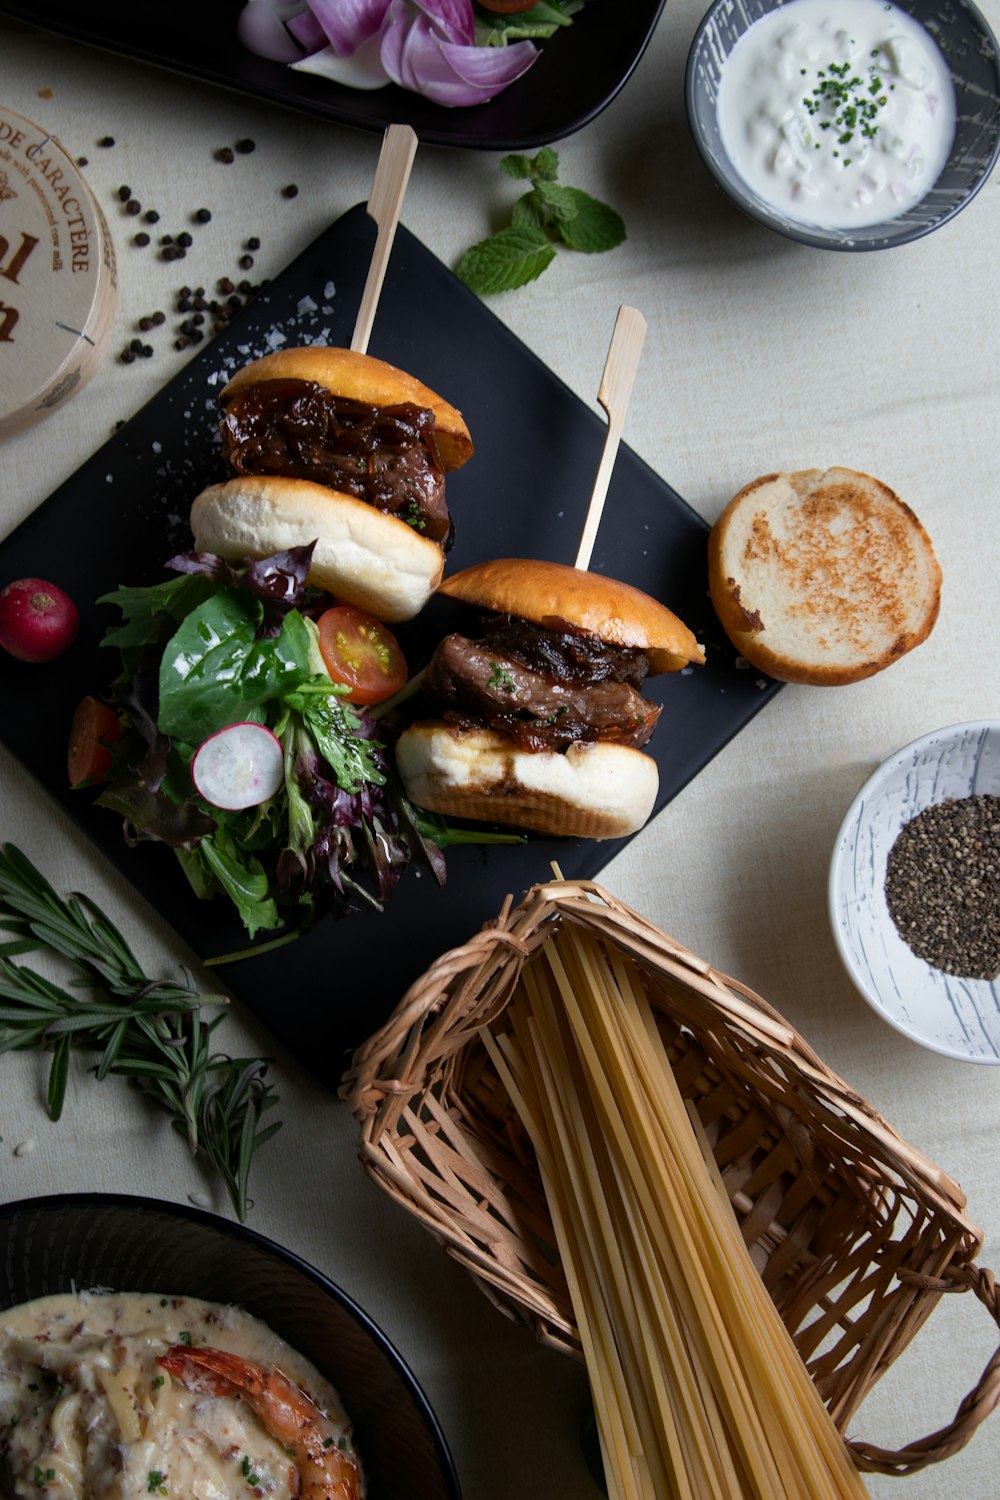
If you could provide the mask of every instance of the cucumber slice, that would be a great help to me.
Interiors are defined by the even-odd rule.
[[[283,750],[279,740],[268,728],[256,722],[242,722],[228,726],[209,737],[198,747],[191,764],[191,773],[196,789],[206,802],[221,809],[235,811],[258,805],[276,794],[284,780]]]

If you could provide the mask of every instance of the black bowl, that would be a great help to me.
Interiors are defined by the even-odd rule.
[[[367,1315],[338,1287],[297,1257],[258,1234],[204,1212],[136,1197],[109,1195],[68,1195],[17,1202],[0,1207],[0,1309],[55,1293],[94,1288],[181,1295],[240,1305],[307,1357],[336,1388],[353,1423],[356,1444],[367,1479],[367,1500],[461,1500],[457,1475],[437,1420],[418,1384],[394,1348]]]
[[[934,187],[917,206],[892,219],[848,230],[818,227],[794,221],[758,196],[732,165],[722,143],[717,116],[717,94],[721,68],[735,46],[754,22],[783,5],[784,0],[748,0],[737,6],[730,0],[714,0],[697,28],[687,59],[685,93],[689,125],[699,150],[710,172],[732,201],[751,218],[787,238],[818,248],[846,251],[878,250],[913,241],[942,226],[964,208],[986,182],[1000,154],[1000,52],[991,28],[971,0],[949,0],[945,7],[936,0],[894,0],[898,7],[926,27],[939,46],[950,69],[956,97],[956,131],[951,153]],[[836,13],[836,0],[831,0],[831,10]]]

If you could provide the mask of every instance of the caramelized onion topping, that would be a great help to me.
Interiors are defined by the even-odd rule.
[[[315,382],[285,379],[258,382],[236,391],[225,404],[222,425],[223,447],[234,474],[273,474],[310,480],[356,497],[384,513],[394,515],[443,547],[450,545],[452,525],[444,494],[444,472],[436,444],[434,413],[410,403],[381,408],[335,395]]]

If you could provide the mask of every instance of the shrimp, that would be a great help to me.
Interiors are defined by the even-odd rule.
[[[299,1481],[298,1500],[362,1500],[361,1473],[355,1459],[338,1446],[337,1435],[333,1425],[309,1396],[276,1368],[263,1366],[237,1355],[216,1348],[175,1345],[157,1363],[193,1392],[216,1396],[241,1397],[255,1411],[266,1431],[286,1448],[297,1470]]]

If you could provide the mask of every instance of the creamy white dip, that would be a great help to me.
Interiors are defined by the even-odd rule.
[[[928,32],[908,14],[881,0],[793,0],[753,22],[720,68],[718,118],[723,147],[741,176],[759,196],[794,220],[830,228],[860,227],[896,217],[918,203],[933,186],[947,158],[954,135],[956,110],[954,90],[945,58]]]
[[[46,1297],[0,1313],[0,1495],[46,1500],[149,1500],[150,1494],[174,1500],[292,1499],[300,1492],[300,1478],[288,1447],[268,1432],[250,1405],[238,1397],[195,1392],[165,1373],[156,1358],[175,1344],[222,1349],[282,1372],[304,1389],[329,1420],[332,1441],[351,1455],[350,1426],[336,1392],[311,1365],[260,1322],[239,1309],[181,1297],[81,1293]]]

